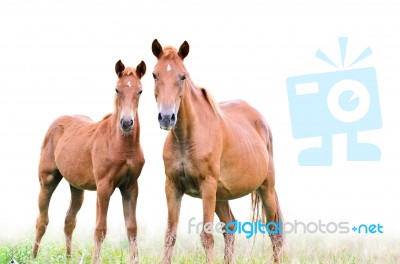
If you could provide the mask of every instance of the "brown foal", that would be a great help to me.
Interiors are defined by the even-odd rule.
[[[152,51],[158,60],[153,73],[155,81],[155,96],[159,112],[158,119],[161,128],[169,131],[164,147],[163,154],[166,177],[165,187],[168,210],[168,219],[164,252],[163,263],[171,263],[172,249],[175,243],[182,196],[184,194],[203,199],[203,224],[214,221],[214,211],[221,221],[225,224],[234,220],[228,201],[252,193],[253,213],[258,212],[258,204],[262,202],[264,215],[260,217],[278,223],[282,218],[275,188],[275,180],[272,147],[272,136],[270,128],[260,113],[242,100],[232,101],[216,104],[206,89],[195,86],[185,68],[183,61],[189,52],[189,44],[185,41],[178,50],[172,47],[163,48],[158,41],[154,40],[152,44]],[[200,235],[202,244],[205,250],[207,263],[212,263],[213,235],[203,230]],[[234,235],[224,232],[225,244],[224,263],[233,263]],[[283,242],[283,234],[270,235],[273,247],[274,262],[280,262]]]
[[[138,105],[142,87],[140,80],[145,73],[147,67],[143,61],[134,69],[126,66],[119,60],[114,67],[118,76],[115,99],[115,111],[98,123],[92,122],[90,118],[83,116],[62,116],[55,120],[48,130],[44,140],[41,152],[39,169],[40,192],[38,201],[39,205],[39,214],[36,224],[36,237],[33,249],[33,257],[37,256],[39,245],[49,223],[48,210],[51,197],[62,178],[66,179],[70,184],[71,196],[70,206],[66,214],[64,231],[66,239],[66,253],[68,258],[71,253],[71,244],[72,234],[76,224],[76,216],[81,207],[84,197],[84,190],[97,190],[96,224],[94,237],[95,247],[93,257],[93,263],[99,263],[101,245],[106,235],[107,225],[106,220],[110,197],[117,187],[121,191],[125,222],[129,244],[129,263],[138,263],[138,254],[136,240],[137,233],[136,212],[136,205],[138,193],[138,185],[137,180],[144,164],[144,158],[140,144],[140,127],[138,115]]]

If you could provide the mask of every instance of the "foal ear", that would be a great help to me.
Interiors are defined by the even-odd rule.
[[[118,77],[121,77],[125,68],[124,64],[120,61],[122,60],[118,60],[115,66],[116,75],[117,73]]]
[[[188,55],[189,51],[189,45],[187,41],[184,41],[182,45],[181,45],[179,49],[178,54],[182,59],[182,60]]]
[[[137,65],[136,70],[136,74],[139,79],[141,79],[144,75],[146,71],[146,65],[144,61],[141,61],[140,64]]]
[[[161,56],[163,52],[162,47],[158,41],[159,40],[155,39],[154,40],[152,44],[152,51],[156,58],[157,56],[158,60]]]

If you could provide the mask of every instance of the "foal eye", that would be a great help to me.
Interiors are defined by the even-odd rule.
[[[155,73],[152,73],[152,75],[155,81],[157,78],[157,77]]]
[[[184,74],[180,76],[180,80],[182,80],[182,81],[186,79],[186,75]]]
[[[142,90],[138,92],[138,95],[141,95],[143,91],[144,90]]]
[[[117,89],[119,88],[115,88],[115,92],[118,94],[121,92]]]

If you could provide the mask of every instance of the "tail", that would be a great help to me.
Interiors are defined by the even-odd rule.
[[[265,209],[262,203],[262,201],[260,197],[255,190],[251,194],[251,221],[254,223],[258,221],[259,220],[261,220],[261,222],[265,223],[267,222],[266,213]]]
[[[283,221],[284,221],[282,213],[280,207],[278,197],[276,191],[274,191],[275,195],[276,211],[273,219],[267,219],[266,212],[261,199],[257,192],[253,191],[251,194],[252,212],[251,218],[253,223],[257,222],[259,219],[263,223],[267,223],[267,221],[272,221],[278,224],[278,226],[280,221],[283,227]],[[273,253],[274,263],[280,263],[280,260],[283,253],[284,237],[284,233],[279,233],[277,234],[269,234],[271,241],[273,249]],[[250,254],[252,254],[254,249],[257,232],[253,235],[253,243]],[[280,231],[283,232],[283,230]]]
[[[251,220],[253,223],[258,221],[259,219],[263,223],[267,223],[267,221],[266,212],[261,199],[255,190],[251,194]],[[279,221],[283,222],[284,221],[282,213],[280,209],[280,207],[278,197],[276,191],[275,192],[275,199],[277,211],[273,220],[271,219],[268,221],[273,221],[277,223]]]

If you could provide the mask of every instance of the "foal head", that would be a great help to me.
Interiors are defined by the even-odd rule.
[[[140,80],[146,71],[146,66],[143,61],[134,69],[129,67],[125,68],[124,64],[119,60],[115,66],[115,70],[118,77],[118,81],[115,89],[116,95],[115,104],[119,119],[119,126],[123,134],[130,134],[134,126],[136,113],[137,112],[140,94],[142,93],[142,86]]]
[[[157,103],[159,113],[158,116],[158,120],[162,129],[169,130],[175,126],[182,96],[184,92],[184,84],[187,74],[183,62],[184,58],[189,54],[189,45],[185,40],[178,50],[171,47],[166,47],[164,50],[156,38],[152,44],[152,52],[157,57],[158,61],[154,69],[153,76],[155,83],[155,96]]]

